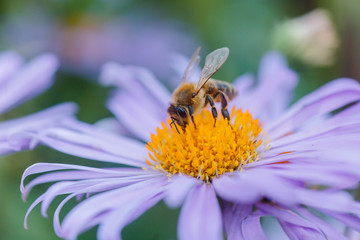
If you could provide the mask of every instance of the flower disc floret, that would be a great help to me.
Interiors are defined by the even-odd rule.
[[[180,133],[178,133],[173,125],[170,129],[169,124],[161,123],[162,128],[157,128],[156,134],[151,134],[151,140],[147,145],[150,159],[146,162],[154,169],[167,172],[171,175],[178,174],[185,174],[189,176],[201,179],[207,182],[220,175],[226,172],[232,172],[240,169],[245,164],[258,160],[258,155],[257,148],[261,145],[262,141],[259,137],[262,131],[262,129],[257,119],[254,120],[249,112],[243,112],[234,108],[231,115],[230,121],[221,117],[214,127],[214,119],[211,113],[207,110],[194,117],[197,127],[190,123],[184,130],[179,129]]]

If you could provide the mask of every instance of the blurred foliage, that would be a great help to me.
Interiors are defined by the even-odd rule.
[[[202,56],[214,49],[227,45],[231,51],[229,59],[218,74],[219,78],[230,81],[241,74],[248,72],[256,73],[261,56],[272,47],[270,41],[273,28],[278,23],[286,19],[299,16],[319,7],[329,10],[332,15],[337,30],[340,35],[341,42],[336,63],[331,67],[315,68],[300,63],[293,59],[289,59],[289,65],[299,73],[300,83],[295,94],[295,100],[334,78],[345,76],[360,79],[360,70],[357,65],[360,61],[360,14],[360,4],[358,0],[339,1],[335,0],[323,1],[308,0],[298,1],[272,0],[274,1],[230,0],[221,1],[213,0],[175,0],[171,1],[155,0],[146,1],[142,0],[127,1],[107,0],[37,0],[1,0],[0,5],[0,40],[6,38],[7,32],[3,32],[3,24],[19,18],[30,9],[36,8],[51,19],[56,25],[73,24],[85,17],[95,19],[105,24],[112,19],[127,16],[137,19],[139,25],[152,19],[159,21],[174,21],[183,23],[181,31],[199,40],[198,44],[203,46]],[[58,239],[54,233],[51,219],[42,218],[38,206],[29,217],[29,230],[23,229],[23,218],[31,202],[45,190],[46,186],[35,188],[25,205],[21,199],[19,189],[21,175],[27,166],[39,161],[96,164],[96,163],[61,154],[43,147],[30,152],[23,152],[0,158],[0,191],[2,195],[0,199],[0,239]],[[110,90],[98,85],[98,72],[74,71],[61,68],[56,77],[56,82],[49,91],[1,117],[2,120],[22,116],[65,101],[73,101],[79,104],[80,110],[78,116],[80,120],[92,123],[105,117],[112,116],[104,106]],[[162,202],[123,230],[123,239],[175,239],[177,220],[179,211],[167,209]],[[0,50],[11,48],[19,50],[23,47],[17,43],[6,45],[0,44]],[[95,229],[81,235],[79,239],[95,239]],[[194,49],[188,49],[181,53],[190,57]],[[49,216],[53,215],[55,203],[49,211]],[[76,202],[72,202],[65,208],[70,209]]]

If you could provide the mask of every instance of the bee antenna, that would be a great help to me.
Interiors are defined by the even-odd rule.
[[[196,93],[195,91],[192,95],[192,99],[193,98],[198,94],[198,90]]]
[[[174,123],[174,118],[171,117],[172,122],[170,124],[170,128],[173,123],[178,133],[180,134],[180,133],[175,122]]]

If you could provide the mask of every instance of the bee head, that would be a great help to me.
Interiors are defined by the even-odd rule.
[[[175,106],[174,104],[170,104],[167,111],[172,120],[177,124],[182,127],[185,127],[188,123],[188,113],[185,107],[179,106]]]

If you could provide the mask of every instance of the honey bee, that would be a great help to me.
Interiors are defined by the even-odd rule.
[[[181,84],[178,87],[173,93],[172,98],[172,102],[168,108],[167,111],[172,121],[170,125],[174,124],[176,130],[180,133],[176,125],[177,124],[184,129],[189,123],[190,119],[196,128],[196,125],[194,121],[194,115],[198,114],[210,103],[212,114],[214,118],[214,126],[216,125],[216,121],[218,114],[214,102],[221,102],[221,110],[223,117],[229,120],[230,118],[229,113],[227,109],[228,101],[233,99],[237,94],[236,88],[231,84],[223,81],[217,80],[211,78],[225,62],[229,54],[229,49],[226,47],[218,49],[208,54],[205,60],[205,64],[201,72],[199,81],[195,84],[188,81],[192,72],[198,65],[200,61],[199,53],[200,46],[193,55],[188,65],[182,78]]]

